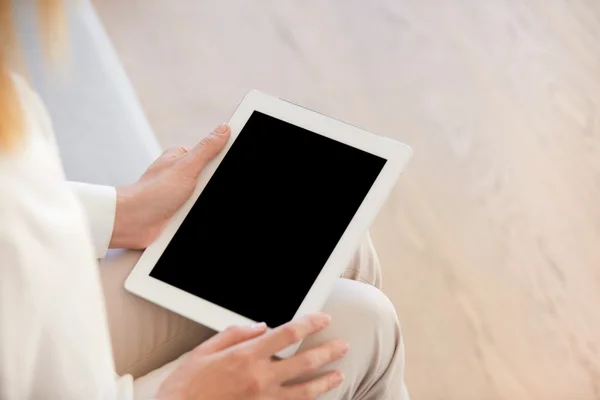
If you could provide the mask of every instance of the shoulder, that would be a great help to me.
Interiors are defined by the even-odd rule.
[[[13,73],[14,84],[20,102],[24,120],[22,136],[23,140],[17,148],[9,152],[0,152],[0,203],[0,208],[4,210],[10,210],[6,203],[10,201],[13,205],[22,204],[32,193],[42,194],[61,190],[60,185],[65,180],[58,151],[54,143],[51,128],[45,120],[45,111],[41,101],[23,77]]]
[[[33,152],[37,151],[43,153],[43,157],[40,158],[38,164],[46,162],[57,165],[62,170],[61,163],[56,143],[50,118],[43,103],[40,98],[31,87],[25,78],[19,74],[13,73],[12,78],[17,98],[20,104],[23,120],[23,125],[21,134],[23,138],[21,145],[16,149],[9,153],[4,153],[0,152],[0,169],[6,169],[8,163],[17,163],[31,157]]]
[[[26,134],[34,134],[45,140],[49,140],[54,147],[55,145],[54,134],[50,117],[40,97],[32,88],[26,79],[19,74],[13,73],[12,76],[16,91],[19,97],[21,103],[21,107],[29,130]]]

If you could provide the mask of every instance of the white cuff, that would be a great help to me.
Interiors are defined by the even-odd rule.
[[[95,252],[98,258],[103,258],[108,249],[112,235],[115,221],[117,196],[115,188],[110,186],[95,185],[76,182],[69,182],[75,193],[78,197],[83,206],[91,231]]]

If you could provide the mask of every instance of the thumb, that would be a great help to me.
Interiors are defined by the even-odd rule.
[[[250,326],[233,326],[226,329],[225,331],[218,333],[211,338],[204,342],[193,350],[194,353],[204,355],[213,354],[254,338],[266,333],[267,328],[266,324],[261,323]]]
[[[213,132],[206,136],[187,154],[186,159],[192,166],[195,175],[198,175],[209,161],[216,157],[222,150],[225,146],[229,138],[231,131],[229,125],[224,123],[215,128]]]

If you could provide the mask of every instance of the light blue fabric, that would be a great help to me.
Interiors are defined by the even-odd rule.
[[[38,37],[36,24],[35,5],[33,0],[14,0],[19,38],[23,49],[23,53],[35,90],[40,94],[51,115],[67,176],[71,180],[100,184],[119,185],[135,181],[150,163],[160,154],[161,150],[144,114],[123,68],[89,0],[69,1],[70,62],[63,76],[52,74],[47,67]]]

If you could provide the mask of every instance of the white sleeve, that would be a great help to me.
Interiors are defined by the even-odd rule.
[[[43,399],[80,400],[131,399],[133,395],[132,377],[126,376],[116,381],[108,325],[93,247],[82,207],[64,180],[59,158],[51,144],[43,134],[31,106],[32,97],[25,86],[19,82],[18,87],[30,131],[24,138],[23,146],[14,153],[0,152],[0,399],[13,399],[26,400]]]
[[[96,258],[102,258],[108,250],[113,231],[115,218],[117,197],[115,188],[110,186],[97,185],[75,182],[69,182],[69,183],[83,206],[91,232]]]
[[[61,177],[59,164],[51,162],[52,153],[39,141],[24,153],[30,153],[21,160],[0,157],[0,295],[0,399],[116,399],[118,387],[115,382],[112,354],[97,266],[84,214],[77,200]]]

